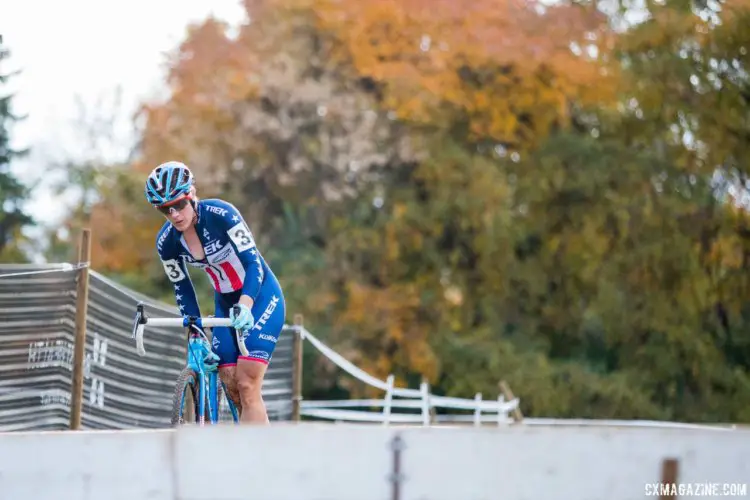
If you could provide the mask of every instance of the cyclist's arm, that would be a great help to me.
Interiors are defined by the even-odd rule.
[[[167,276],[173,285],[176,302],[182,316],[193,316],[200,317],[200,310],[195,292],[194,287],[188,273],[183,259],[170,255],[159,252],[159,256]]]
[[[256,246],[252,233],[241,214],[231,203],[223,202],[216,202],[221,207],[227,211],[220,216],[223,226],[236,250],[246,272],[243,284],[242,295],[251,299],[251,306],[257,297],[264,279],[264,272],[259,251]]]

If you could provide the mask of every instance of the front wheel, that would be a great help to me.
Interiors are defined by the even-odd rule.
[[[173,398],[171,424],[175,426],[183,425],[189,423],[198,423],[199,407],[199,393],[198,376],[191,368],[185,367],[176,380]]]

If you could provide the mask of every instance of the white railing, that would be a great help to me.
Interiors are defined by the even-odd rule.
[[[395,387],[394,376],[390,374],[384,382],[362,370],[329,347],[300,325],[295,325],[303,340],[307,340],[320,352],[340,368],[358,380],[385,393],[383,399],[366,399],[301,401],[301,416],[328,421],[391,424],[414,424],[426,426],[433,424],[458,424],[478,426],[485,424],[501,425],[517,421],[509,415],[518,408],[519,402],[517,397],[507,402],[501,394],[496,400],[484,400],[480,392],[472,399],[439,396],[431,394],[428,383],[423,382],[418,389]],[[732,431],[739,428],[733,424],[701,424],[667,421],[536,418],[523,417],[523,426],[560,427],[632,427]],[[470,410],[470,414],[451,413],[431,414],[433,409]],[[412,413],[394,413],[394,409],[412,410]],[[383,408],[379,411],[362,411],[366,408]]]
[[[476,426],[486,423],[505,424],[514,420],[508,415],[518,407],[519,403],[518,397],[506,402],[503,394],[492,400],[484,400],[481,393],[476,393],[473,399],[440,396],[432,394],[428,382],[422,382],[419,389],[395,387],[395,377],[391,375],[384,381],[367,373],[327,346],[302,326],[295,326],[301,333],[302,339],[308,341],[322,354],[340,368],[360,381],[385,393],[383,399],[369,399],[306,401],[301,402],[300,414],[305,417],[344,422],[360,422],[388,424],[393,423],[430,425],[434,423],[470,423]],[[434,415],[432,409],[464,410],[473,412],[469,414],[444,413]],[[412,413],[394,413],[394,409],[420,410]],[[382,411],[371,411],[357,410],[352,408],[382,408]]]

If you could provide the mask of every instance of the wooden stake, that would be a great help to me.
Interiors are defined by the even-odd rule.
[[[500,381],[498,385],[501,392],[504,396],[507,401],[511,401],[516,398],[508,385],[505,381]],[[521,412],[519,407],[518,407],[512,411],[512,413],[514,422],[521,422],[523,418],[522,412]]]
[[[294,319],[294,325],[299,328],[294,329],[292,361],[293,362],[292,383],[292,421],[299,422],[300,418],[302,394],[302,381],[303,353],[302,334],[301,329],[303,326],[303,314],[295,314]]]
[[[73,367],[71,397],[71,409],[69,426],[71,430],[78,430],[81,426],[82,415],[84,370],[86,334],[86,327],[88,296],[89,271],[91,240],[89,229],[84,228],[81,235],[79,250],[78,262],[82,267],[77,272],[76,312],[74,346]]]

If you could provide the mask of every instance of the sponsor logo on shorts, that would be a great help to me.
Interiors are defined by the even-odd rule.
[[[253,329],[257,330],[262,331],[263,327],[266,323],[273,313],[280,299],[274,295],[268,305],[264,312],[257,321],[253,327]]]
[[[270,357],[268,352],[266,351],[256,350],[248,353],[248,357],[253,358],[265,360],[269,360]]]

